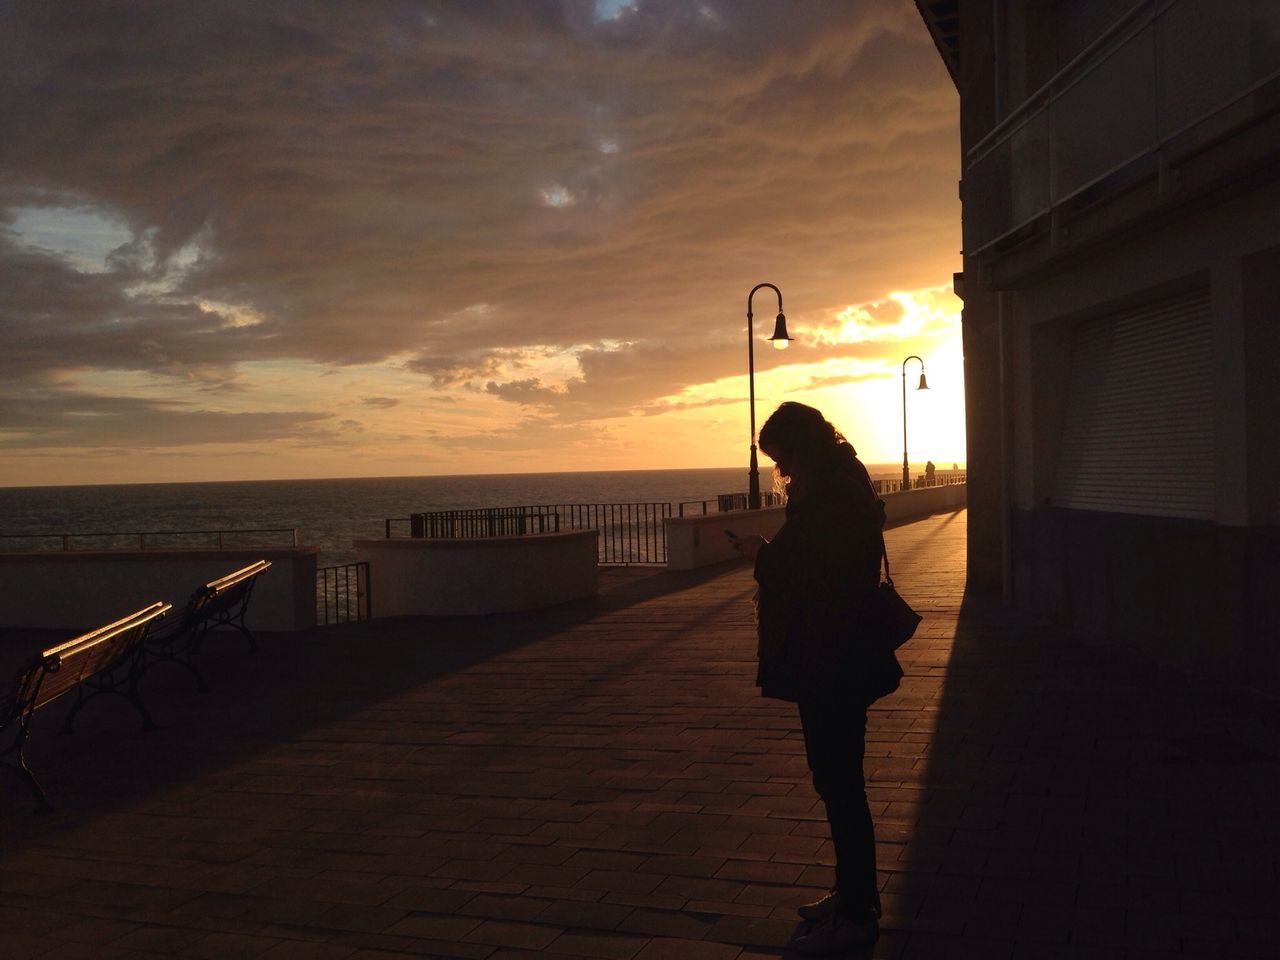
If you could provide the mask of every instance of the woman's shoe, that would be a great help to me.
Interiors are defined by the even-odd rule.
[[[861,920],[856,920],[837,914],[827,921],[815,926],[811,932],[792,941],[789,945],[791,949],[800,954],[811,956],[823,956],[872,946],[879,938],[878,922],[871,913]]]
[[[802,905],[797,908],[798,915],[804,920],[821,922],[829,920],[834,916],[840,901],[839,890],[832,890],[824,897],[814,902]]]

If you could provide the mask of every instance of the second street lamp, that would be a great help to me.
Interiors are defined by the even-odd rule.
[[[775,323],[775,330],[769,339],[777,350],[785,349],[792,339],[787,333],[785,316],[783,312],[782,295],[776,286],[770,283],[759,283],[748,294],[747,313],[750,425],[751,430],[748,508],[755,510],[761,507],[757,453],[756,430],[755,421],[753,325],[752,298],[757,290],[766,287],[774,291],[778,302],[778,312]]]
[[[903,431],[903,446],[904,444],[902,475],[902,490],[910,490],[910,475],[907,451],[907,425],[906,402],[906,366],[908,361],[913,359],[919,361],[921,370],[918,390],[928,389],[928,385],[926,380],[923,361],[919,356],[911,355],[904,359],[902,363]]]

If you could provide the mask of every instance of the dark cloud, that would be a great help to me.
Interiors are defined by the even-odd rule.
[[[388,2],[284,4],[242,2],[55,4],[29,0],[0,7],[0,218],[20,209],[71,206],[97,210],[126,226],[130,237],[92,274],[0,230],[0,385],[18,391],[68,370],[140,371],[173,380],[173,389],[234,387],[237,367],[249,360],[297,359],[340,365],[399,358],[440,388],[486,384],[496,396],[581,417],[644,407],[658,398],[736,371],[744,292],[763,278],[780,284],[791,307],[819,312],[946,280],[957,243],[955,95],[913,5],[906,0],[789,4],[761,0],[642,0],[615,19],[597,21],[592,0],[515,0],[478,4]],[[631,349],[590,348],[580,354],[581,376],[560,389],[512,376],[529,349],[630,342]],[[262,414],[252,431],[308,429],[301,414]],[[176,423],[199,415],[143,406],[112,416]]]
[[[457,356],[443,356],[421,355],[410,358],[405,365],[408,370],[428,376],[437,387],[452,387],[498,375],[505,365],[521,366],[520,354],[509,351],[478,351],[469,355]]]
[[[126,448],[131,449],[209,444],[245,444],[314,435],[316,425],[330,418],[328,414],[308,412],[267,412],[233,413],[196,409],[132,397],[107,397],[64,390],[43,392],[33,391],[18,397],[0,395],[0,448]]]
[[[385,409],[393,407],[399,404],[400,400],[396,398],[377,396],[361,397],[361,402],[363,405],[379,409]]]
[[[236,327],[231,317],[188,300],[167,295],[133,296],[126,292],[137,281],[132,275],[111,272],[87,273],[75,269],[64,257],[23,247],[0,233],[0,329],[4,330],[5,348],[0,354],[0,381],[35,378],[49,371],[85,367],[118,370],[142,370],[192,382],[229,382],[239,362],[282,355],[277,340],[278,322]]]

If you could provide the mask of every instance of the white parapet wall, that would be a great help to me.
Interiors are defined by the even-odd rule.
[[[740,536],[755,534],[771,539],[784,522],[784,507],[773,507],[755,511],[742,510],[666,519],[665,524],[668,565],[670,569],[687,570],[740,558],[724,531],[729,530]],[[964,484],[954,484],[885,494],[886,523],[894,525],[936,513],[958,509],[966,504],[966,488]]]
[[[373,612],[376,617],[477,615],[536,609],[598,594],[597,530],[587,530],[491,538],[461,539],[404,538],[354,541],[358,560],[369,562],[370,591]]]
[[[960,483],[886,493],[882,496],[886,505],[886,522],[892,525],[935,514],[959,509],[965,506],[967,501],[967,485]]]
[[[664,523],[667,549],[667,565],[669,569],[687,570],[741,558],[726,535],[727,530],[739,536],[759,535],[771,540],[784,521],[784,507],[771,507],[757,510],[737,510],[693,516],[667,518]]]
[[[267,548],[126,550],[0,553],[0,628],[80,631],[107,623],[156,601],[165,600],[175,605],[168,617],[176,617],[197,587],[262,558],[273,564],[256,582],[245,623],[251,630],[295,632],[316,626],[316,576],[318,549],[314,547],[271,547]]]

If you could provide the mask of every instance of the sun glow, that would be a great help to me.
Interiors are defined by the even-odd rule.
[[[912,354],[922,357],[930,389],[918,391],[919,365],[910,363],[906,383],[907,455],[913,464],[930,459],[939,464],[964,463],[966,456],[963,349],[960,328],[961,302],[947,286],[891,292],[878,301],[846,306],[832,313],[827,320],[798,325],[797,341],[834,350],[856,350],[856,355],[830,357],[821,361],[786,365],[757,378],[758,418],[762,418],[783,399],[794,399],[819,408],[846,434],[866,462],[900,462],[902,457],[903,405],[902,362]]]

